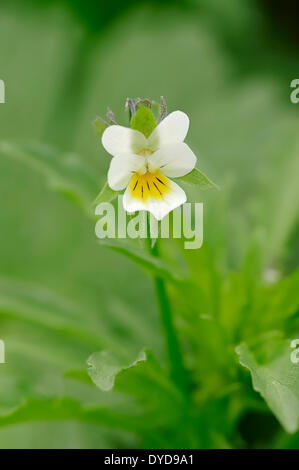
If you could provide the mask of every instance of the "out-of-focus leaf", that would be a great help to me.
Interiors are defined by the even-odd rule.
[[[45,421],[72,421],[83,422],[113,429],[132,433],[137,435],[139,439],[150,439],[157,444],[161,439],[165,447],[169,441],[169,434],[174,427],[178,425],[179,442],[184,442],[187,448],[190,444],[187,425],[182,426],[183,420],[185,415],[179,414],[179,410],[176,405],[171,408],[167,407],[167,402],[162,402],[162,406],[158,413],[153,413],[151,409],[145,414],[140,414],[140,410],[134,406],[124,409],[117,409],[109,407],[87,406],[83,405],[78,401],[69,397],[58,398],[52,398],[48,399],[28,398],[22,405],[15,408],[8,413],[0,415],[0,427],[4,427],[24,423],[29,423]],[[165,422],[165,416],[170,411],[169,419]],[[148,406],[152,406],[151,400],[148,400]],[[151,396],[152,391],[148,389],[149,397]],[[157,395],[157,403],[159,403],[159,396]]]
[[[145,350],[145,356],[146,360],[140,360],[134,367],[124,368],[118,373],[115,384],[115,389],[120,392],[132,395],[148,409],[149,403],[149,396],[151,399],[150,407],[154,406],[154,402],[158,402],[155,405],[157,409],[162,408],[172,407],[174,403],[168,403],[169,401],[182,404],[182,397],[181,392],[173,383],[167,373],[154,356],[149,350]],[[155,398],[152,394],[155,389]]]
[[[143,423],[138,416],[116,413],[106,408],[85,408],[77,401],[71,398],[47,399],[28,398],[24,404],[7,414],[0,416],[0,427],[22,423],[40,421],[67,420],[87,422],[133,432],[137,432],[146,429],[146,423]]]
[[[112,190],[108,184],[108,182],[106,182],[103,187],[102,189],[96,198],[93,203],[93,206],[95,206],[101,203],[106,202],[110,202],[116,198],[119,193],[119,191],[116,191]]]
[[[149,350],[145,350],[134,356],[133,360],[121,356],[114,352],[103,351],[92,354],[87,362],[89,366],[88,371],[80,370],[71,370],[65,374],[65,377],[76,380],[82,383],[96,385],[103,391],[110,391],[113,387],[113,390],[127,396],[134,397],[134,402],[144,410],[144,417],[149,420],[149,428],[157,425],[162,426],[168,425],[170,418],[175,421],[183,418],[185,407],[188,406],[181,393],[176,387],[169,377],[167,373],[160,365]]]
[[[101,351],[93,354],[89,357],[87,361],[88,365],[88,372],[90,376],[93,381],[100,389],[104,391],[108,391],[112,389],[114,385],[116,375],[123,370],[136,366],[138,362],[146,360],[146,355],[144,351],[141,351],[133,362],[124,364],[119,358],[118,356],[109,351]]]
[[[33,324],[41,328],[46,329],[61,335],[76,339],[86,345],[91,345],[91,342],[95,346],[100,344],[99,337],[95,334],[91,325],[88,327],[87,320],[85,312],[80,311],[72,302],[58,296],[52,292],[37,285],[33,286],[29,284],[14,280],[0,277],[0,311],[2,318],[6,317]]]
[[[179,180],[190,185],[196,185],[200,187],[202,189],[219,189],[219,187],[214,183],[202,172],[198,168],[194,168],[191,172],[186,175],[185,176],[176,178],[176,180]]]
[[[102,118],[98,117],[94,120],[94,122],[93,123],[96,129],[100,136],[102,136],[105,130],[109,125],[109,124],[105,122]]]
[[[108,239],[99,240],[100,245],[107,247],[113,250],[123,254],[135,262],[151,272],[162,277],[166,279],[171,280],[177,281],[181,279],[166,262],[159,258],[151,255],[130,245],[127,243],[116,240]]]
[[[89,365],[88,372],[77,370],[69,371],[65,376],[86,384],[90,382],[93,386],[97,385],[101,391],[109,391],[113,388],[120,396],[125,396],[131,400],[134,405],[133,409],[129,408],[128,412],[134,412],[136,405],[139,413],[142,411],[142,421],[147,424],[147,429],[151,436],[154,434],[156,442],[158,436],[163,439],[164,432],[168,436],[169,431],[184,421],[187,428],[190,424],[186,418],[186,406],[188,409],[189,404],[171,380],[167,372],[160,365],[151,352],[146,350],[141,352],[132,360],[111,352],[96,352],[87,361]]]
[[[268,287],[265,291],[264,298],[267,302],[262,304],[260,308],[260,313],[263,312],[261,321],[265,327],[276,326],[276,325],[286,321],[290,324],[292,324],[297,320],[298,322],[299,302],[299,268],[290,275],[272,286]]]
[[[269,230],[265,247],[266,260],[272,262],[285,244],[296,224],[298,220],[299,196],[297,176],[299,171],[299,143],[297,139],[294,146],[291,150],[287,149],[288,158],[284,154],[284,164],[281,170],[274,173],[275,179],[270,187],[271,195],[271,199],[268,203],[269,223]],[[279,187],[279,191],[273,191],[273,187]]]
[[[117,391],[134,397],[137,402],[141,405],[147,415],[150,409],[151,419],[164,425],[163,420],[171,415],[175,421],[184,413],[185,402],[181,393],[170,379],[167,373],[160,365],[150,351],[146,350],[141,352],[132,360],[125,360],[114,353],[104,351],[94,353],[87,361],[89,366],[88,372],[92,380],[101,390],[108,391],[113,387]]]
[[[148,107],[143,105],[139,105],[139,106],[131,121],[131,128],[137,130],[141,132],[146,136],[144,137],[149,137],[149,136],[155,128],[157,124],[156,123],[154,116],[152,112]]]
[[[0,153],[27,165],[43,174],[45,176],[50,188],[64,195],[85,211],[88,215],[92,215],[90,207],[93,196],[96,193],[98,184],[96,177],[92,169],[88,167],[87,163],[82,160],[80,156],[70,153],[60,153],[45,145],[38,143],[29,144],[21,146],[11,142],[2,142],[0,144]]]
[[[249,369],[252,376],[253,386],[255,390],[261,394],[270,408],[287,432],[293,433],[299,428],[299,372],[297,364],[293,364],[290,358],[290,343],[276,349],[274,356],[267,359],[269,360],[261,364],[258,361],[254,352],[243,342],[236,350],[239,356],[239,360],[240,364]]]
[[[64,377],[78,381],[85,384],[92,385],[93,383],[90,377],[90,376],[86,370],[77,369],[73,369],[64,373]]]

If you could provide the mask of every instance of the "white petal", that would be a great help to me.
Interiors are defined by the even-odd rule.
[[[144,135],[140,132],[132,129],[117,125],[111,125],[105,129],[102,138],[102,143],[104,147],[107,152],[114,156],[124,154],[129,154],[136,153],[144,148],[148,146],[147,140]]]
[[[116,191],[121,190],[127,187],[132,176],[135,171],[142,171],[144,164],[144,157],[137,155],[120,155],[112,158],[108,172],[108,183],[111,188]]]
[[[183,176],[192,171],[195,166],[196,162],[196,157],[188,145],[184,143],[177,143],[171,144],[164,145],[158,150],[148,157],[149,170],[153,172],[158,168],[164,176],[172,177],[179,177]]]
[[[180,188],[177,184],[170,180],[169,179],[171,190],[162,198],[157,199],[150,197],[144,202],[140,200],[133,197],[128,187],[125,192],[123,198],[123,205],[125,210],[130,213],[141,210],[146,210],[153,214],[156,219],[159,220],[163,219],[168,213],[186,202],[186,195],[182,188]]]
[[[160,122],[149,137],[148,140],[150,148],[154,151],[158,149],[159,147],[168,143],[183,142],[187,134],[189,126],[189,120],[188,116],[184,113],[180,111],[175,111],[170,114],[164,119]]]

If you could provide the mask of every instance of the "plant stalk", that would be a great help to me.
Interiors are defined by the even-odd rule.
[[[188,373],[184,366],[178,337],[174,324],[171,304],[167,292],[166,285],[164,279],[158,276],[154,276],[153,280],[154,282],[156,296],[166,345],[166,348],[170,370],[171,377],[178,387],[185,391],[190,388],[189,385],[189,378]],[[156,242],[153,248],[151,246],[151,242],[149,226],[150,222],[150,217],[148,217],[148,233],[149,249],[152,255],[159,257],[158,242]]]

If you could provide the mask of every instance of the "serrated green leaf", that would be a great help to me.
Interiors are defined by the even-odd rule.
[[[120,360],[118,356],[113,353],[109,351],[101,351],[93,354],[89,357],[87,361],[88,365],[88,372],[92,380],[101,390],[105,391],[109,391],[113,388],[116,376],[123,370],[136,366],[138,362],[146,360],[146,355],[144,351],[142,351],[138,354],[136,359],[130,363],[124,363]]]
[[[131,128],[137,130],[141,132],[146,136],[144,137],[149,137],[152,132],[155,128],[157,124],[155,118],[151,109],[146,106],[142,105],[139,105],[139,106],[131,121]]]
[[[110,202],[115,199],[120,192],[112,190],[108,184],[108,182],[106,182],[103,187],[102,189],[96,198],[93,203],[93,206],[95,206],[101,203],[108,202]]]
[[[207,188],[215,189],[219,189],[219,187],[214,183],[202,172],[198,168],[194,168],[191,172],[186,175],[182,177],[176,178],[176,180],[179,180],[191,185],[196,185],[200,187],[202,189],[209,189]]]
[[[125,394],[134,396],[137,401],[146,409],[156,409],[158,415],[156,419],[160,420],[162,415],[166,412],[167,414],[167,409],[183,405],[183,401],[181,391],[176,388],[166,372],[160,365],[149,350],[142,350],[132,359],[125,359],[114,352],[108,351],[103,351],[97,352],[91,355],[87,362],[89,366],[88,373],[92,381],[103,391],[109,391],[113,388],[117,391]],[[176,414],[173,409],[171,414]],[[156,392],[153,397],[153,390]]]
[[[103,118],[97,117],[94,121],[93,123],[96,129],[100,136],[102,136],[106,128],[109,127],[109,124],[102,119]]]
[[[162,408],[164,412],[168,405],[173,406],[168,403],[170,399],[177,404],[182,401],[182,395],[180,391],[171,380],[166,371],[161,366],[150,350],[147,349],[143,351],[145,354],[146,360],[137,362],[135,366],[136,367],[124,368],[118,373],[115,385],[116,390],[127,394],[134,395],[139,402],[148,407],[150,401],[150,407],[152,407],[155,401],[152,395],[153,390],[156,390],[157,401],[155,405],[158,408]]]
[[[67,378],[75,380],[85,384],[97,385],[101,390],[108,391],[113,389],[124,394],[134,396],[136,400],[146,408],[153,408],[154,402],[157,409],[162,406],[165,409],[170,399],[178,404],[183,402],[181,393],[170,379],[165,371],[160,365],[149,350],[143,350],[133,359],[124,359],[124,356],[110,351],[103,351],[94,353],[87,361],[90,367],[86,370],[79,369],[67,371],[64,375]],[[151,394],[156,389],[155,398]],[[165,403],[162,405],[162,399]]]
[[[249,369],[252,377],[253,388],[262,395],[269,407],[275,415],[287,432],[292,433],[297,432],[299,425],[299,371],[298,364],[293,364],[290,357],[291,352],[290,345],[289,341],[282,347],[275,345],[270,352],[270,356],[267,361],[262,363],[258,362],[255,351],[254,353],[244,342],[235,349],[239,356],[239,360],[240,364]]]

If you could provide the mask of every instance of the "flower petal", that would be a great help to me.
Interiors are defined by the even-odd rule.
[[[168,179],[169,191],[161,197],[156,198],[151,195],[144,201],[138,198],[135,198],[132,194],[130,187],[127,188],[124,194],[123,199],[123,205],[125,210],[130,213],[141,210],[145,210],[150,212],[158,220],[163,219],[168,213],[181,205],[186,202],[186,195],[182,188],[172,181]]]
[[[108,172],[108,183],[111,188],[116,191],[126,188],[130,181],[133,175],[137,171],[143,171],[144,165],[144,158],[138,155],[130,155],[119,155],[113,158],[112,158]]]
[[[196,157],[188,145],[184,143],[176,143],[164,145],[158,150],[148,157],[149,171],[155,172],[158,168],[160,172],[166,176],[171,177],[180,177],[185,175],[192,171],[195,166],[196,162]]]
[[[187,134],[189,126],[189,120],[188,116],[184,113],[180,111],[175,111],[170,114],[158,124],[148,139],[149,147],[154,151],[163,145],[170,143],[183,142]]]
[[[102,138],[102,143],[104,147],[107,152],[114,156],[119,155],[136,153],[144,148],[148,146],[147,140],[144,135],[140,132],[132,129],[117,125],[112,125],[105,129]]]

